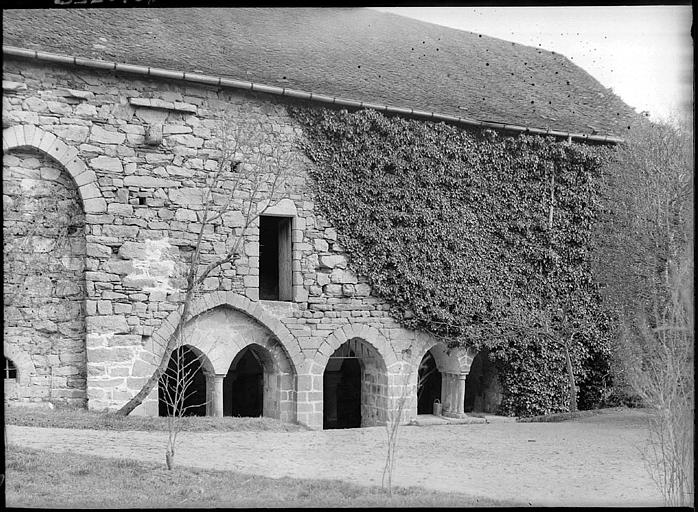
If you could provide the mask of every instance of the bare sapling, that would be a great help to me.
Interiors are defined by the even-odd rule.
[[[657,323],[641,312],[632,322],[627,323],[620,337],[626,359],[626,370],[630,384],[638,394],[649,411],[649,436],[643,454],[647,470],[661,492],[666,506],[692,506],[694,502],[694,449],[694,345],[693,296],[691,284],[693,275],[692,263],[684,262],[684,268],[673,276],[674,285],[671,300],[662,310],[655,309],[658,319]]]
[[[626,142],[618,147],[605,175],[607,196],[602,199],[604,207],[597,226],[598,247],[594,261],[595,270],[605,301],[617,316],[617,341],[614,347],[622,372],[621,379],[650,412],[649,439],[642,449],[648,470],[663,495],[666,505],[693,505],[694,381],[693,265],[694,217],[694,145],[692,112],[687,112],[687,118],[673,123],[654,123],[630,134]]]
[[[175,463],[175,450],[178,436],[183,428],[182,418],[188,415],[193,409],[208,405],[207,399],[195,401],[191,399],[197,395],[194,383],[196,373],[200,370],[201,362],[198,356],[188,358],[186,352],[184,340],[180,337],[167,368],[160,379],[161,402],[165,405],[167,412],[166,416],[168,436],[166,446],[166,463],[168,470],[173,470]]]
[[[414,370],[412,370],[404,375],[404,379],[400,387],[401,390],[398,398],[393,402],[394,406],[388,408],[385,425],[387,436],[387,449],[385,462],[381,482],[382,488],[387,490],[390,497],[392,497],[392,492],[393,474],[395,467],[399,432],[403,422],[404,412],[416,390],[411,384],[412,375]],[[426,380],[427,374],[420,379],[421,387]]]
[[[233,123],[234,115],[228,114],[219,135],[220,149],[211,152],[209,162],[215,162],[215,169],[201,171],[202,195],[199,230],[185,271],[186,279],[180,313],[174,331],[162,349],[162,356],[156,369],[138,393],[119,409],[117,413],[124,416],[129,414],[144,401],[165,374],[171,354],[181,340],[184,328],[191,319],[191,305],[207,278],[234,264],[241,255],[245,238],[260,216],[283,200],[289,197],[289,177],[297,162],[297,153],[290,144],[281,145],[273,135],[249,123]],[[211,228],[226,223],[228,216],[238,213],[236,225],[225,241],[225,251],[212,254],[202,254],[203,242],[220,241],[220,237],[209,234]]]

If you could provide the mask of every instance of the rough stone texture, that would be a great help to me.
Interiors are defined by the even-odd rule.
[[[20,351],[29,356],[34,373],[30,377],[26,396],[20,398],[84,406],[86,397],[85,332],[84,302],[85,298],[84,264],[85,252],[84,216],[76,188],[67,175],[49,158],[36,151],[13,151],[3,157],[4,326],[3,336],[10,353]]]
[[[66,400],[85,400],[91,409],[117,408],[137,392],[178,322],[185,275],[201,224],[206,176],[216,169],[222,154],[218,130],[229,117],[256,127],[268,140],[248,142],[243,155],[265,155],[275,147],[287,156],[302,131],[287,114],[285,103],[276,97],[140,77],[136,79],[103,71],[48,65],[8,58],[4,62],[4,80],[27,85],[7,91],[3,100],[5,167],[3,178],[3,209],[11,214],[4,230],[26,229],[30,221],[24,206],[28,201],[56,218],[32,239],[33,251],[6,250],[5,288],[11,300],[5,304],[5,343],[12,347],[15,359],[27,352],[34,362],[19,373],[31,375],[33,399],[47,399],[48,389],[64,390]],[[311,164],[299,153],[299,163],[288,168],[288,198],[281,213],[292,216],[292,302],[259,301],[259,223],[242,230],[252,182],[243,184],[233,197],[231,210],[203,229],[201,264],[206,265],[229,248],[235,237],[243,236],[239,259],[210,273],[195,301],[194,315],[218,325],[227,365],[247,343],[236,339],[215,308],[223,305],[277,341],[259,344],[261,352],[280,364],[271,373],[278,383],[267,381],[269,412],[322,429],[323,407],[323,374],[330,355],[345,342],[356,337],[371,347],[371,356],[363,363],[363,425],[385,422],[404,389],[411,395],[403,420],[416,416],[416,369],[425,353],[438,343],[428,336],[403,329],[389,314],[390,305],[373,296],[365,277],[355,275],[337,240],[336,230],[316,211],[306,167]],[[72,152],[63,169],[42,155],[60,143]],[[145,145],[143,135],[153,122],[165,125],[161,145]],[[70,225],[83,225],[59,251],[57,238],[65,217]],[[471,360],[452,350],[450,373],[468,373]],[[135,413],[157,414],[157,391]],[[227,182],[212,195],[216,205],[224,205],[231,183]],[[220,354],[207,345],[202,349],[205,366],[220,360]],[[195,109],[167,110],[156,100],[193,105]],[[274,176],[267,173],[262,191]],[[269,200],[262,194],[256,209]],[[47,382],[54,367],[54,387]],[[22,285],[32,293],[19,293]]]

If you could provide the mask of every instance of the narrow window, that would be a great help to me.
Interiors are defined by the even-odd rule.
[[[273,300],[288,301],[292,300],[291,225],[292,217],[260,216],[260,232],[259,243],[260,247],[259,266],[259,298],[265,300]]]
[[[5,356],[4,377],[6,379],[16,379],[17,377],[17,371],[16,367],[12,361],[6,357]]]

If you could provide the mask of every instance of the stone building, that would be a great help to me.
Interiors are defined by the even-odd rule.
[[[256,129],[262,138],[250,142],[249,155],[264,156],[271,148],[290,158],[288,195],[243,231],[242,210],[268,204],[243,186],[234,198],[235,209],[203,229],[202,263],[226,252],[230,240],[242,236],[241,258],[213,272],[194,301],[180,358],[198,358],[195,389],[203,405],[196,413],[212,415],[264,415],[323,429],[381,424],[405,392],[409,399],[404,421],[429,410],[437,397],[448,415],[462,415],[465,408],[495,411],[498,390],[486,357],[466,348],[450,350],[428,334],[407,330],[390,316],[388,303],[373,295],[368,280],[354,273],[331,225],[317,211],[307,170],[310,163],[293,144],[303,133],[287,112],[288,106],[373,108],[392,114],[498,130],[511,136],[524,131],[603,143],[617,141],[634,113],[615,96],[561,55],[368,10],[216,10],[204,9],[72,10],[3,12],[3,190],[5,399],[115,410],[135,394],[152,373],[181,314],[183,278],[201,226],[206,176],[215,170],[221,155],[220,129],[230,117]],[[435,369],[419,402],[415,393],[419,364]],[[135,414],[164,414],[156,388]]]

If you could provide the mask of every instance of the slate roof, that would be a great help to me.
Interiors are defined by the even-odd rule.
[[[3,45],[118,62],[201,73],[351,99],[534,128],[622,136],[639,115],[612,92],[562,55],[494,38],[366,9],[238,9],[200,8],[152,9],[64,9],[3,11]]]

